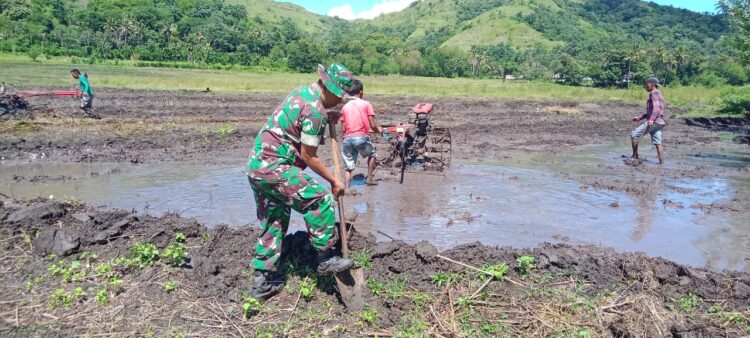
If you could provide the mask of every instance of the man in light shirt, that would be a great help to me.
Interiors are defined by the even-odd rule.
[[[341,111],[341,120],[343,127],[343,147],[342,151],[346,166],[345,177],[345,185],[347,189],[350,187],[352,173],[355,168],[358,156],[360,155],[368,161],[368,166],[367,185],[376,185],[373,174],[376,166],[375,148],[369,137],[370,132],[380,133],[380,129],[377,125],[374,120],[375,113],[371,103],[363,99],[363,83],[356,79],[352,81],[352,87],[350,93],[355,97],[345,105]]]

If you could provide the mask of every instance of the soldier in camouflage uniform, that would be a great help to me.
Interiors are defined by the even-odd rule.
[[[253,190],[258,212],[258,217],[262,224],[263,230],[259,237],[252,265],[255,270],[251,296],[263,301],[282,289],[283,282],[277,272],[283,239],[288,228],[291,209],[303,214],[312,244],[318,253],[318,274],[336,273],[349,269],[354,262],[334,255],[332,249],[338,239],[335,228],[334,196],[338,197],[344,193],[344,185],[329,172],[317,155],[317,149],[323,137],[330,119],[336,124],[337,116],[327,116],[323,110],[337,106],[350,88],[353,75],[344,65],[334,64],[329,69],[319,65],[318,71],[320,78],[317,83],[297,88],[278,106],[256,138],[247,166],[248,179]],[[325,186],[318,183],[303,170],[308,166],[316,173],[331,184],[332,194],[327,191]]]

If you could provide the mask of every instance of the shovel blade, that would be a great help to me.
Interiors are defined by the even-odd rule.
[[[344,304],[349,310],[358,311],[362,310],[364,307],[364,295],[365,281],[363,269],[360,267],[356,267],[336,274],[335,277],[340,296]]]

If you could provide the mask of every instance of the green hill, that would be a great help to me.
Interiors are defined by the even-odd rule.
[[[272,22],[278,23],[284,20],[290,20],[299,26],[302,30],[310,33],[319,31],[323,29],[324,25],[321,20],[324,17],[309,11],[302,7],[297,5],[285,2],[278,2],[270,0],[227,0],[226,4],[237,4],[246,7],[249,17],[257,17]]]
[[[627,79],[640,80],[655,73],[668,82],[715,84],[725,81],[735,85],[750,82],[750,68],[741,62],[733,34],[725,16],[703,14],[638,0],[427,0],[415,1],[406,9],[370,20],[349,21],[318,15],[292,4],[267,0],[0,0],[0,52],[25,53],[34,58],[43,55],[62,55],[93,63],[102,60],[128,60],[145,65],[205,68],[226,68],[237,67],[271,70],[310,72],[320,63],[343,62],[358,74],[396,74],[425,76],[502,78],[510,74],[529,79],[549,80],[553,78],[572,84],[587,82],[602,86],[620,85]]]

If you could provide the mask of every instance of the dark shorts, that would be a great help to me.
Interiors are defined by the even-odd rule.
[[[80,100],[80,108],[83,109],[88,109],[92,108],[92,106],[93,96],[82,96]]]

